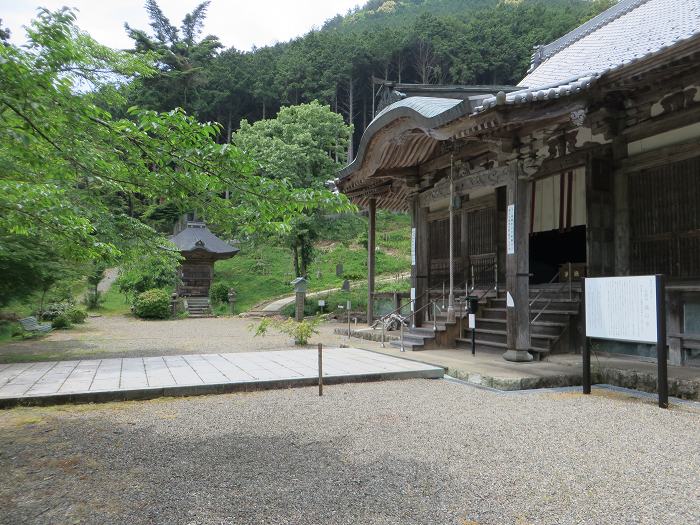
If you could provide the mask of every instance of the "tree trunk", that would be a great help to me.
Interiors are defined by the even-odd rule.
[[[265,120],[266,118],[266,103],[264,99],[263,98],[262,107],[262,119]]]
[[[301,277],[299,265],[299,260],[298,247],[295,243],[292,248],[295,277]]]
[[[354,110],[354,80],[352,76],[348,79],[348,122],[351,126],[353,124]],[[347,157],[348,163],[352,162],[354,155],[354,144],[353,146],[354,138],[354,132],[350,136],[348,146],[348,153]]]
[[[227,125],[227,143],[229,144],[231,143],[232,133],[232,112],[230,108],[229,108],[228,112]]]

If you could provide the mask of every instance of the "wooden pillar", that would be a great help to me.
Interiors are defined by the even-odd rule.
[[[368,290],[367,313],[367,323],[371,327],[374,317],[374,301],[375,281],[376,259],[376,199],[372,198],[369,202],[368,239]]]
[[[531,183],[522,177],[519,168],[516,164],[507,185],[506,284],[507,344],[507,349],[503,356],[507,361],[532,361],[533,357],[528,351],[530,344],[529,274],[529,229],[531,198]]]
[[[427,209],[420,207],[419,197],[416,195],[410,200],[410,211],[412,219],[412,244],[411,299],[415,298],[414,311],[418,311],[427,301],[427,297],[424,296],[428,289],[428,232]],[[416,314],[414,318],[415,326],[421,326],[425,311],[423,310]]]

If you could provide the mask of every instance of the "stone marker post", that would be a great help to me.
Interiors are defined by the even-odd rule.
[[[308,283],[307,279],[303,277],[298,277],[290,283],[294,286],[296,294],[296,314],[295,318],[297,322],[303,321],[304,317],[304,313],[305,297],[307,289]]]

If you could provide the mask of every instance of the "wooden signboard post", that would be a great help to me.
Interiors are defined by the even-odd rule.
[[[668,408],[668,392],[665,297],[665,284],[663,275],[646,276],[587,278],[583,280],[583,293],[585,324],[585,343],[583,351],[583,394],[591,394],[590,338],[652,344],[656,345],[658,369],[657,388],[660,408]]]

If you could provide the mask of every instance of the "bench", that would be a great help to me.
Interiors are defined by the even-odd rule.
[[[24,330],[28,332],[35,333],[46,333],[52,330],[52,327],[50,323],[39,323],[34,316],[18,320]]]

